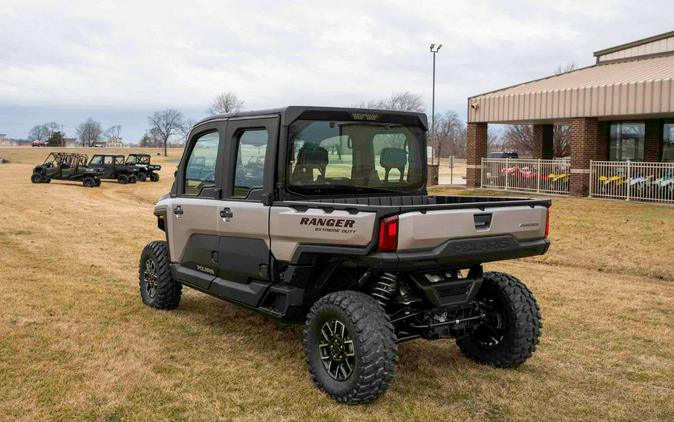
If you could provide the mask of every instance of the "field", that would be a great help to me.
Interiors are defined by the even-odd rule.
[[[462,356],[453,342],[411,342],[401,345],[396,378],[388,392],[378,402],[364,406],[336,405],[313,386],[305,366],[300,326],[287,326],[186,288],[178,311],[158,312],[142,305],[138,295],[137,263],[139,252],[147,241],[163,238],[151,213],[154,201],[169,188],[180,151],[172,149],[168,160],[156,156],[162,167],[160,183],[122,185],[106,180],[100,188],[85,189],[78,183],[58,182],[34,185],[29,182],[32,166],[47,156],[44,149],[0,148],[0,156],[11,161],[0,165],[0,369],[0,420],[234,420],[581,420],[674,420],[674,207],[557,197],[553,198],[551,237],[554,245],[546,256],[487,265],[488,269],[511,272],[528,283],[539,301],[544,319],[542,340],[534,357],[517,370],[503,370],[477,365]]]

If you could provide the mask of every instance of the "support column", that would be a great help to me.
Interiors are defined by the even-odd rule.
[[[587,196],[589,192],[589,184],[590,160],[598,160],[598,141],[600,133],[599,124],[596,118],[576,118],[571,120],[571,164],[570,187],[570,194],[577,196]]]
[[[661,160],[663,137],[662,131],[663,127],[663,121],[658,119],[654,119],[645,121],[645,134],[644,157],[644,161],[649,162],[658,162]]]
[[[486,157],[488,142],[488,123],[468,123],[467,128],[467,171],[466,184],[467,188],[477,188],[481,186],[481,158]]]
[[[533,124],[533,131],[534,142],[533,149],[533,158],[538,159],[552,159],[554,154],[553,139],[554,129],[554,125],[550,124]]]

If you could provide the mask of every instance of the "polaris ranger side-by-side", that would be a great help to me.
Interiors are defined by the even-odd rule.
[[[47,157],[43,163],[34,167],[30,180],[34,183],[49,183],[52,179],[59,180],[71,180],[82,181],[84,187],[95,187],[100,186],[101,171],[91,168],[87,166],[88,157],[84,154],[56,152],[52,152]]]
[[[291,107],[215,116],[193,126],[171,192],[160,199],[154,211],[167,240],[150,242],[141,253],[139,270],[140,292],[144,304],[161,309],[177,308],[183,284],[282,320],[304,322],[304,347],[310,371],[317,386],[339,402],[356,403],[372,401],[385,391],[394,376],[398,343],[414,339],[455,339],[463,354],[476,361],[504,368],[516,367],[526,361],[535,350],[541,328],[539,308],[527,287],[519,279],[503,273],[483,272],[481,263],[544,254],[548,248],[548,200],[460,196],[429,196],[426,190],[426,115],[418,113],[319,107]]]
[[[129,154],[126,159],[126,165],[134,166],[137,171],[136,177],[139,182],[144,182],[148,179],[152,182],[159,182],[159,175],[158,171],[161,170],[161,166],[157,164],[151,164],[151,154]]]
[[[99,170],[101,179],[108,179],[117,180],[119,184],[136,183],[137,179],[136,175],[137,171],[135,165],[130,164],[126,164],[124,155],[114,154],[95,154],[89,163],[89,167]]]

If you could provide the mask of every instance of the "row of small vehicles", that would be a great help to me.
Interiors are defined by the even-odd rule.
[[[149,181],[158,182],[161,165],[151,164],[151,156],[147,154],[130,154],[126,156],[119,154],[96,154],[89,160],[86,154],[60,152],[51,152],[43,163],[35,166],[30,180],[34,183],[48,183],[52,180],[66,180],[81,181],[85,187],[99,187],[102,179],[111,179],[123,184]]]

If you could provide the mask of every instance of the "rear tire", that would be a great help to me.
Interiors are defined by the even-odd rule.
[[[147,179],[147,174],[145,172],[141,172],[137,174],[137,178],[139,182],[145,182]]]
[[[457,339],[457,343],[462,353],[469,358],[479,363],[487,364],[501,368],[514,368],[519,366],[532,356],[538,343],[541,330],[541,319],[540,310],[530,290],[518,279],[508,274],[493,272],[484,273],[484,278],[476,299],[489,307],[487,311],[487,319],[477,327],[470,335]]]
[[[129,175],[128,178],[128,183],[133,184],[135,184],[137,181],[137,179],[135,175]]]
[[[397,359],[397,351],[396,338],[393,327],[387,314],[373,298],[363,293],[354,291],[340,291],[323,296],[313,305],[307,317],[304,332],[304,346],[310,372],[317,387],[339,402],[352,404],[370,402],[375,400],[386,391],[393,378]]]
[[[117,180],[119,184],[127,184],[129,181],[128,176],[123,174],[121,175],[119,175]]]
[[[88,176],[83,178],[83,186],[89,188],[97,186],[96,184],[96,180],[92,177]]]
[[[141,254],[139,266],[139,284],[141,297],[144,304],[154,308],[168,310],[177,308],[180,302],[182,285],[173,278],[170,269],[169,262],[170,262],[167,242],[163,241],[154,241],[145,246]]]

